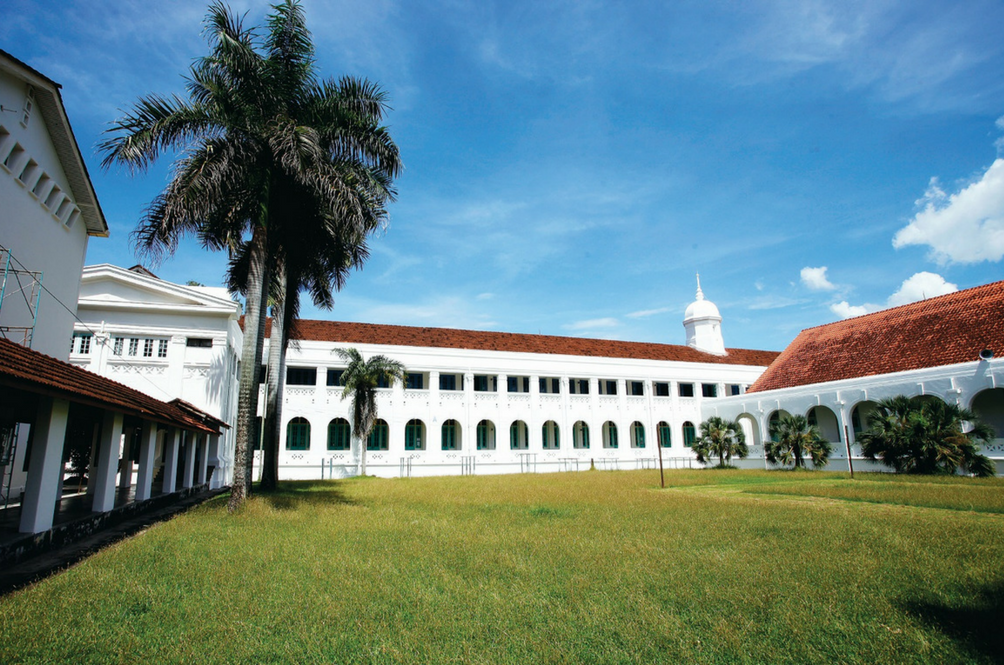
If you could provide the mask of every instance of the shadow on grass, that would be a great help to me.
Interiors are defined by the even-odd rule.
[[[990,662],[1004,663],[1004,633],[1000,630],[1004,621],[1004,582],[969,595],[962,603],[949,605],[944,600],[909,600],[900,603],[901,608],[915,616],[924,624],[941,632],[953,640],[961,647],[970,651],[974,656],[978,655],[988,658]]]
[[[280,482],[276,491],[272,492],[257,492],[256,495],[266,502],[273,508],[277,510],[296,510],[306,507],[328,506],[336,504],[351,505],[358,505],[358,502],[347,497],[338,481],[287,481]]]

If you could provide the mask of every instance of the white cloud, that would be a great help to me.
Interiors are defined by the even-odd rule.
[[[921,300],[958,291],[958,285],[948,282],[940,275],[929,272],[919,272],[904,281],[899,289],[888,298],[887,305],[891,307],[916,302]]]
[[[906,304],[958,291],[957,285],[946,281],[943,277],[937,274],[925,271],[917,273],[905,280],[897,291],[888,298],[885,305],[879,305],[868,303],[861,305],[850,305],[846,300],[830,305],[830,310],[842,319],[858,316],[888,308]]]
[[[643,318],[658,314],[665,313],[671,311],[671,308],[665,307],[660,308],[644,310],[629,313],[625,316],[629,318]]]
[[[933,259],[942,265],[949,262],[974,263],[985,261],[997,262],[1004,256],[1004,159],[997,158],[979,180],[950,195],[946,195],[934,178],[923,196],[917,203],[925,208],[915,215],[908,225],[895,234],[892,245],[897,249],[910,245],[929,245]]]
[[[476,300],[480,301],[489,300],[495,297],[495,293],[486,292],[476,295]]]
[[[600,318],[580,321],[564,325],[565,329],[576,331],[587,330],[598,328],[606,328],[615,327],[619,325],[618,319],[611,317]]]
[[[831,311],[842,319],[845,319],[863,315],[881,308],[873,305],[866,305],[856,306],[850,305],[846,300],[830,305]]]
[[[802,268],[800,275],[802,283],[809,288],[813,290],[835,290],[837,287],[828,280],[826,276],[827,269],[826,265],[818,268],[806,267]]]

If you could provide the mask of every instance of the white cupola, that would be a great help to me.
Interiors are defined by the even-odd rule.
[[[727,355],[721,331],[721,324],[722,318],[717,307],[711,301],[706,300],[702,291],[698,273],[697,282],[696,300],[687,307],[683,324],[686,330],[688,346],[704,352],[719,355]]]

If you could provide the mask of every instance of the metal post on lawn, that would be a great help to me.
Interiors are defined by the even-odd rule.
[[[661,441],[657,435],[656,440],[659,460],[660,480],[661,488],[665,488],[663,464]]]
[[[850,474],[851,479],[855,478],[853,468],[851,447],[849,438],[848,425],[844,424],[845,443]]]

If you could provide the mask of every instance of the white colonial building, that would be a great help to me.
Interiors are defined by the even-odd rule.
[[[656,466],[661,448],[665,465],[690,465],[694,457],[686,446],[697,434],[702,404],[745,392],[778,354],[723,347],[719,310],[699,292],[684,321],[689,346],[461,330],[301,320],[287,359],[280,461],[280,478],[315,478],[357,474],[362,453],[350,425],[350,402],[341,398],[339,348],[355,347],[366,357],[381,354],[402,362],[409,370],[406,383],[378,389],[379,420],[367,444],[367,472],[384,476],[535,471]],[[178,397],[233,424],[238,356],[242,341],[237,305],[216,290],[165,283],[140,268],[130,270],[104,265],[84,269],[72,361],[162,399]],[[231,438],[221,441],[218,464],[219,482],[229,481]]]
[[[78,314],[69,355],[70,362],[164,401],[180,399],[227,423],[233,423],[236,411],[237,363],[243,338],[238,324],[240,307],[223,288],[179,285],[161,280],[140,266],[129,269],[103,264],[84,268],[80,284]],[[224,432],[209,462],[216,469],[209,483],[215,488],[229,483],[232,473],[233,429]]]
[[[829,468],[848,469],[848,449],[856,469],[885,470],[861,459],[856,437],[867,425],[878,400],[899,395],[939,399],[971,409],[998,434],[995,442],[982,451],[997,463],[999,471],[1004,470],[1004,282],[997,282],[802,331],[745,394],[702,404],[702,418],[716,415],[741,421],[748,439],[762,456],[762,442],[769,434],[770,423],[784,414],[802,414],[819,427],[825,439],[835,444]]]

